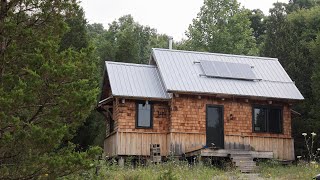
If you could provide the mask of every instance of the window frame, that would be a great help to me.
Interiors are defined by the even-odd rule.
[[[252,105],[252,132],[255,133],[260,133],[277,134],[283,134],[284,132],[283,110],[283,106],[279,106],[263,105]],[[264,121],[265,121],[266,131],[257,131],[255,130],[254,119],[255,121],[254,110],[256,109],[263,109],[267,110],[266,117]],[[269,127],[269,113],[271,109],[281,110],[280,111],[280,124],[278,125],[282,126],[280,128],[280,132],[270,132]]]
[[[136,129],[153,129],[153,114],[154,110],[153,103],[149,101],[148,102],[151,108],[150,111],[151,111],[150,114],[151,112],[150,117],[150,126],[148,127],[143,126],[139,126],[138,124],[139,118],[138,120],[139,110],[139,104],[147,103],[145,102],[147,101],[143,101],[139,100],[141,101],[136,101],[136,109],[135,107],[136,112],[135,115],[136,113],[135,121],[136,119],[135,125]]]

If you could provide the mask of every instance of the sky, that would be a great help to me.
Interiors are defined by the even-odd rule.
[[[173,37],[174,40],[180,40],[185,37],[185,32],[192,21],[200,10],[200,8],[203,4],[203,0],[132,0],[82,0],[81,5],[84,9],[88,23],[102,23],[106,29],[109,23],[124,15],[131,14],[136,22],[142,25],[147,25],[153,28],[157,29],[158,33],[166,34]],[[244,8],[253,9],[261,9],[265,14],[269,14],[269,8],[271,8],[273,3],[277,2],[288,2],[288,0],[238,0]]]

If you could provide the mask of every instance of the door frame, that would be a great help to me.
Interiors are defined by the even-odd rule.
[[[207,112],[209,107],[217,108],[221,108],[222,120],[222,149],[224,149],[225,141],[224,136],[225,138],[224,129],[224,105],[208,104],[206,106],[206,112],[205,110],[206,116],[206,146],[207,144],[207,130],[208,118],[208,114]]]

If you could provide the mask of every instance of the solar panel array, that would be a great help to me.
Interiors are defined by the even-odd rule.
[[[223,78],[231,79],[250,80],[255,80],[257,79],[253,71],[252,70],[250,65],[246,64],[236,63],[224,62],[216,61],[212,61],[200,60],[200,63],[203,70],[206,76],[210,77]]]

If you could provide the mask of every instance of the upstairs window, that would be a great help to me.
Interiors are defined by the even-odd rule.
[[[136,103],[136,127],[139,128],[152,128],[153,124],[153,115],[152,117],[153,107],[151,103],[147,101],[140,101]]]
[[[283,123],[283,117],[282,108],[277,107],[265,106],[256,106],[254,107],[253,108],[253,131],[256,132],[276,133],[282,133]]]

